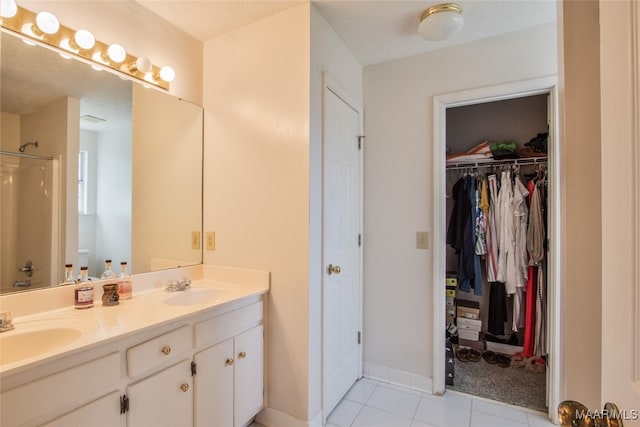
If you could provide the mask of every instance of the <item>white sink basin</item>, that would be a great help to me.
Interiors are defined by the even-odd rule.
[[[67,319],[55,319],[16,323],[14,330],[0,333],[0,366],[30,358],[69,346],[82,339],[86,333],[97,329],[98,323],[92,320],[71,318]]]
[[[207,303],[217,299],[221,299],[227,296],[231,291],[228,289],[204,289],[193,288],[182,291],[177,291],[163,301],[169,305],[194,305]]]

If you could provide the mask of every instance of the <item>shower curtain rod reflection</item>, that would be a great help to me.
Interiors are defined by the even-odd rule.
[[[17,153],[6,151],[0,151],[0,155],[6,155],[16,157],[35,159],[44,160],[53,160],[53,156],[43,156],[28,154],[21,153]]]

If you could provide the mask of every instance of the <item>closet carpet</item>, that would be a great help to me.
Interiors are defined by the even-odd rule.
[[[546,373],[535,373],[522,368],[507,367],[503,368],[495,364],[490,364],[482,359],[477,362],[465,362],[455,361],[455,369],[454,385],[446,388],[457,391],[536,410],[546,411],[545,399],[546,391]]]

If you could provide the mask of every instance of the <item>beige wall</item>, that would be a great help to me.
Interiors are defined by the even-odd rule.
[[[101,0],[83,1],[49,0],[44,1],[20,0],[19,5],[34,12],[46,10],[55,14],[63,25],[75,29],[86,28],[92,31],[97,39],[107,44],[118,43],[133,55],[148,57],[154,65],[162,66],[169,65],[176,71],[176,79],[171,83],[170,94],[188,100],[202,106],[202,43],[173,26],[142,6],[132,1],[117,1]]]
[[[0,121],[0,149],[7,151],[17,151],[20,145],[20,116],[12,113],[1,112]]]
[[[309,371],[309,162],[309,60],[310,4],[303,4],[204,43],[205,158],[204,163],[204,230],[216,232],[216,251],[205,253],[205,263],[267,270],[271,272],[271,291],[268,298],[266,337],[266,365],[268,406],[276,410],[302,420],[308,419]]]
[[[562,185],[564,225],[563,255],[565,272],[564,285],[564,314],[565,397],[582,402],[591,408],[600,408],[601,327],[602,233],[602,214],[600,208],[602,200],[601,175],[600,101],[600,43],[598,2],[584,1],[566,1],[564,5],[562,26],[563,36],[564,66],[561,78],[561,129],[564,129],[562,151],[564,181]]]
[[[146,89],[134,84],[132,100],[132,127],[131,162],[136,166],[132,169],[131,209],[127,206],[117,209],[111,207],[109,217],[111,221],[118,217],[121,227],[130,225],[132,246],[130,271],[134,273],[153,271],[157,269],[195,264],[202,262],[201,249],[192,247],[192,231],[199,232],[202,227],[202,138],[203,120],[201,108],[160,92]],[[118,226],[114,224],[106,230]]]

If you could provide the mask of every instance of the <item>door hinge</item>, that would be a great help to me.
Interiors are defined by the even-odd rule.
[[[126,413],[129,409],[129,398],[126,396],[128,395],[122,395],[120,398],[120,414],[122,414]]]
[[[363,135],[358,135],[358,149],[362,149],[362,147],[364,140],[365,136]]]
[[[362,238],[361,234],[358,234],[358,247],[361,247],[362,243]]]
[[[358,331],[357,334],[357,343],[360,344],[361,344],[361,331]]]
[[[191,375],[194,376],[196,375],[196,368],[197,370],[196,365],[197,367],[196,363],[192,361],[191,364]]]

